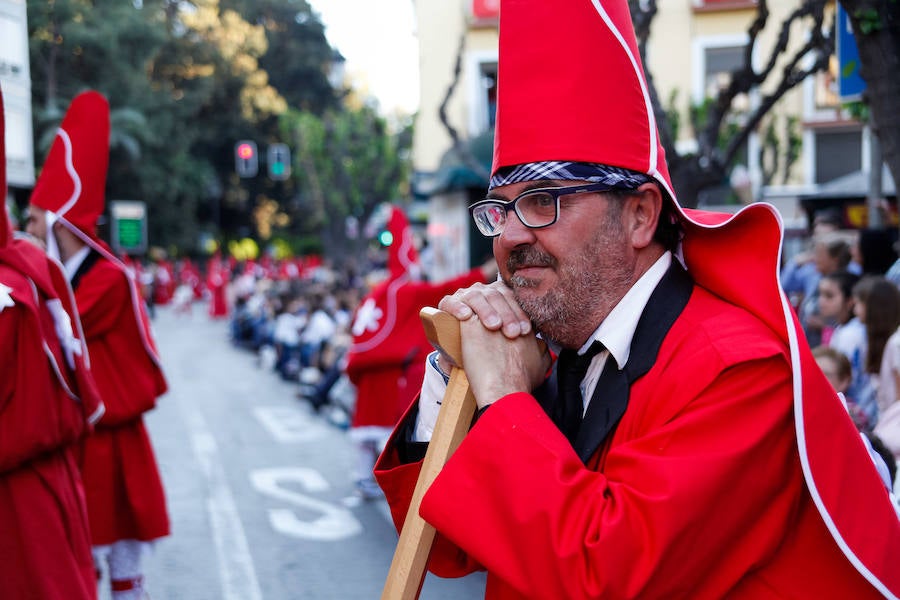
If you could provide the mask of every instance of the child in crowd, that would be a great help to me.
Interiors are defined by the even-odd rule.
[[[823,344],[839,351],[849,359],[852,369],[852,378],[846,394],[861,410],[859,417],[865,417],[859,424],[863,430],[871,430],[877,418],[877,406],[874,395],[872,378],[865,370],[867,347],[866,329],[862,322],[855,314],[853,290],[860,277],[845,270],[822,276],[818,290],[820,314],[834,325],[823,332]]]
[[[864,423],[865,416],[852,399],[846,395],[852,379],[852,370],[850,361],[843,353],[832,347],[818,346],[811,350],[818,365],[835,390],[843,395],[847,409],[850,415],[870,449],[870,454],[874,454],[873,459],[885,483],[887,489],[892,489],[896,476],[897,467],[895,458],[879,437],[867,431],[860,425]],[[880,464],[875,457],[880,457],[884,464]]]

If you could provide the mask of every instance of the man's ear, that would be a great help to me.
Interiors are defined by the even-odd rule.
[[[642,185],[626,199],[626,204],[629,221],[629,233],[633,247],[638,248],[644,248],[652,243],[662,209],[663,197],[657,184],[648,182]]]

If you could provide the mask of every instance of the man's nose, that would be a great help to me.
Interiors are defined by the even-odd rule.
[[[515,210],[508,210],[507,216],[503,231],[498,237],[499,243],[510,248],[523,244],[531,244],[535,241],[534,230],[524,225]]]

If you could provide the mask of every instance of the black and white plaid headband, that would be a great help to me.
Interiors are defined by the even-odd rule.
[[[608,184],[611,188],[624,189],[635,189],[645,183],[652,181],[651,177],[645,174],[627,169],[596,163],[590,163],[563,161],[547,161],[541,162],[527,163],[499,169],[490,179],[489,189],[509,184],[537,180],[577,180]]]

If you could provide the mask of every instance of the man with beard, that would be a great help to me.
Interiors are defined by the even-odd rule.
[[[469,207],[480,233],[491,237],[502,281],[462,289],[438,304],[461,321],[462,361],[479,410],[472,428],[424,495],[419,512],[438,532],[427,566],[439,576],[457,576],[487,570],[487,598],[869,598],[900,595],[900,573],[890,564],[900,547],[900,525],[891,498],[842,405],[816,364],[777,281],[782,223],[772,207],[756,203],[733,215],[684,210],[675,200],[625,0],[576,0],[564,3],[504,0],[500,12],[499,90],[493,167],[488,198]],[[399,529],[407,512],[440,396],[442,373],[429,368],[419,400],[398,426],[375,469]],[[554,351],[545,352],[533,333],[535,329]],[[437,365],[448,372],[446,357]]]

